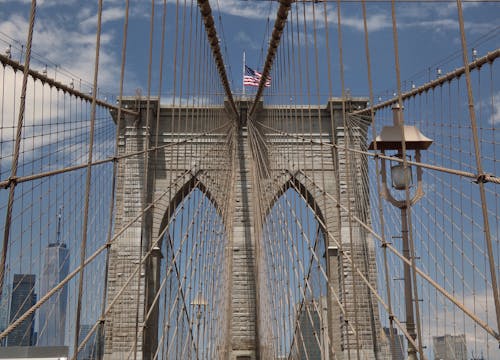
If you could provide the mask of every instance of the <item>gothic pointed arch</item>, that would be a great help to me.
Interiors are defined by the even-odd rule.
[[[287,172],[287,177],[280,177],[281,184],[274,188],[275,195],[271,199],[268,203],[265,204],[265,212],[266,216],[271,210],[276,202],[284,193],[290,189],[294,189],[314,212],[318,218],[321,224],[326,224],[325,219],[325,210],[316,199],[322,195],[316,191],[316,192],[312,189],[308,188],[298,177],[292,174]]]
[[[195,176],[193,176],[185,183],[178,189],[174,196],[170,198],[168,205],[164,211],[163,218],[158,229],[157,236],[165,229],[179,204],[194,190],[197,189],[201,191],[211,202],[220,214],[220,207],[217,201],[205,184],[202,182]]]

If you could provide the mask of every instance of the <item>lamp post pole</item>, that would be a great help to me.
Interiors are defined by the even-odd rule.
[[[205,349],[201,352],[200,349],[200,328],[202,317],[204,318],[206,307],[208,304],[202,294],[201,289],[196,296],[191,303],[191,304],[196,312],[196,359],[201,359],[205,357],[203,356]],[[205,347],[204,340],[202,342],[202,346]],[[203,324],[203,333],[205,329]],[[200,351],[202,354],[200,358]]]
[[[411,268],[409,263],[405,262],[404,265],[404,284],[405,300],[406,322],[406,328],[409,335],[414,341],[416,339],[415,324],[414,316],[413,297],[412,287]],[[406,260],[410,261],[411,259],[408,234],[408,214],[406,206],[401,207],[401,221],[402,243],[402,252]],[[408,342],[408,359],[412,360],[416,359],[416,354],[417,350],[411,342]]]
[[[197,338],[196,340],[197,344],[196,346],[198,354],[197,358],[200,359],[200,346],[199,348],[200,340],[200,320],[202,315],[201,312],[201,305],[198,305],[197,314],[196,316],[197,320]]]
[[[408,210],[423,197],[422,180],[422,168],[417,165],[417,185],[410,199],[398,199],[392,195],[387,184],[387,175],[385,159],[382,158],[381,167],[382,189],[382,197],[401,211],[401,228],[402,250],[405,260],[403,265],[404,277],[404,285],[406,330],[409,337],[408,346],[408,360],[417,360],[417,350],[414,344],[417,337],[415,326],[414,306],[411,265],[414,260],[414,254],[410,254],[408,221],[410,214]],[[432,144],[432,140],[423,135],[415,126],[403,125],[402,116],[402,108],[396,103],[393,108],[393,126],[385,126],[382,131],[369,146],[369,150],[380,150],[384,156],[386,150],[397,151],[396,158],[402,158],[403,143],[406,150],[415,151],[415,161],[420,163],[420,150],[425,150]],[[391,167],[391,180],[393,188],[400,191],[408,191],[412,183],[412,169],[406,165],[403,158],[403,164],[400,160],[396,165]]]

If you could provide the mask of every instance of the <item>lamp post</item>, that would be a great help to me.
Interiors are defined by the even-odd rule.
[[[197,329],[196,338],[196,343],[197,359],[201,358],[205,358],[202,355],[200,358],[200,347],[199,349],[200,343],[200,321],[202,317],[204,314],[205,309],[208,304],[208,303],[201,293],[201,291],[200,290],[191,303],[191,304],[194,308],[196,312]],[[202,344],[204,348],[204,340]]]
[[[415,126],[403,125],[402,110],[398,103],[392,107],[393,113],[393,126],[385,126],[377,137],[369,146],[369,150],[374,150],[376,144],[376,149],[381,151],[384,156],[387,151],[395,152],[394,156],[402,158],[403,142],[407,151],[414,151],[414,155],[416,162],[420,162],[421,155],[420,151],[425,150],[432,144],[432,140],[423,135]],[[402,247],[403,255],[408,261],[412,261],[410,254],[408,231],[408,208],[420,200],[424,194],[422,187],[422,168],[418,165],[416,169],[417,180],[417,184],[412,196],[408,199],[398,199],[392,195],[387,184],[387,179],[386,160],[382,158],[381,163],[382,197],[396,207],[400,209],[401,213],[401,227]],[[404,262],[404,289],[405,297],[406,329],[410,337],[415,340],[417,336],[415,329],[414,309],[412,287],[411,268],[408,262]],[[396,162],[396,164],[391,166],[391,187],[398,191],[405,191],[413,186],[412,168],[408,166],[405,162]],[[408,360],[417,359],[417,350],[411,342],[408,342]]]

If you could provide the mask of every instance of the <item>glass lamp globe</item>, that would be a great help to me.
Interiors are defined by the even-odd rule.
[[[391,175],[392,185],[394,189],[399,190],[403,190],[407,187],[411,186],[412,182],[412,171],[411,167],[407,166],[405,170],[403,164],[398,164],[391,167]]]

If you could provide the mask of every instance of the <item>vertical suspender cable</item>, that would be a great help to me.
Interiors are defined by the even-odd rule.
[[[354,311],[356,351],[356,355],[358,360],[360,359],[360,341],[359,336],[358,305],[356,281],[354,278],[356,275],[355,267],[356,267],[354,256],[353,227],[352,221],[351,194],[352,189],[351,182],[352,179],[351,174],[350,153],[348,150],[350,146],[350,138],[346,116],[346,107],[345,86],[344,73],[342,36],[341,15],[341,5],[340,0],[337,0],[337,18],[338,38],[339,60],[342,100],[342,118],[344,138],[344,151],[346,172],[347,198],[349,232],[350,256],[352,260],[351,265],[351,276],[353,276],[352,285],[354,307]],[[348,344],[348,357],[350,357],[351,344]],[[339,242],[343,243],[342,238]],[[340,183],[336,185],[340,187]],[[342,262],[340,266],[344,266]],[[341,216],[340,211],[338,216]]]
[[[411,315],[413,318],[413,308],[415,308],[415,312],[419,354],[422,358],[425,356],[423,352],[421,328],[420,315],[418,297],[418,292],[413,236],[410,206],[410,191],[408,185],[405,188],[405,209],[402,213],[402,228],[408,228],[409,253],[412,282],[412,289],[413,295],[409,298],[416,300],[410,304],[411,306]],[[398,102],[401,112],[403,108],[403,103],[401,85],[398,39],[395,4],[395,0],[391,0],[391,10],[393,37],[395,66],[397,85],[397,92]],[[408,166],[406,155],[406,147],[404,127],[404,118],[402,113],[400,114],[401,130],[400,134],[401,140],[401,151],[403,162],[403,167],[405,171]],[[405,222],[407,222],[407,226],[403,226]]]
[[[234,102],[227,77],[224,64],[221,53],[219,43],[210,5],[208,0],[198,0],[198,4],[205,24],[205,28],[212,51],[216,66],[218,70],[223,86],[234,116],[237,116],[238,112],[234,103]]]
[[[99,0],[98,5],[95,56],[91,111],[89,144],[87,168],[86,179],[85,201],[83,218],[82,233],[82,240],[80,252],[80,264],[81,268],[79,274],[78,287],[77,304],[75,326],[74,347],[75,356],[78,348],[79,336],[79,330],[81,318],[82,299],[85,258],[86,258],[87,234],[88,230],[89,204],[92,170],[93,147],[95,126],[96,110],[97,85],[98,79],[99,59],[102,13],[102,6],[103,0]]]
[[[485,240],[487,248],[493,294],[495,306],[497,325],[497,331],[500,330],[500,302],[498,288],[496,268],[492,243],[490,227],[488,215],[487,202],[485,190],[484,179],[485,174],[482,166],[481,153],[478,136],[476,116],[475,115],[474,102],[468,58],[463,15],[461,0],[456,0],[458,13],[461,38],[462,50],[468,98],[468,106],[475,152],[476,164],[478,178],[477,180],[481,201]],[[496,341],[500,341],[498,337]]]
[[[394,356],[393,352],[396,348],[394,332],[392,304],[390,281],[389,280],[389,269],[387,259],[387,250],[385,232],[385,227],[384,214],[382,204],[382,192],[379,175],[376,177],[378,209],[380,224],[383,253],[384,271],[385,283],[387,295],[387,302],[389,322],[389,327],[391,350],[391,355]],[[362,0],[363,23],[365,43],[365,52],[367,67],[367,76],[369,88],[370,116],[372,131],[372,136],[374,140],[377,137],[376,130],[375,116],[373,108],[374,99],[373,90],[373,84],[371,72],[371,59],[370,54],[367,21],[366,0]],[[380,165],[378,160],[375,160],[375,174],[379,174],[380,170]],[[375,151],[377,151],[377,142],[374,141]]]
[[[158,91],[158,100],[156,112],[155,141],[154,161],[156,161],[158,154],[159,129],[160,125],[160,104],[162,92],[163,73],[165,41],[167,8],[166,0],[163,0],[162,23],[161,44],[159,64]],[[160,267],[161,263],[160,254],[155,253],[153,256],[152,261],[156,261],[155,267]],[[155,296],[159,299],[161,288],[155,280],[156,292]],[[144,334],[147,329],[147,313],[146,315],[143,326],[142,333]],[[156,299],[151,302],[149,311],[151,312],[154,308],[160,306],[155,304]],[[153,181],[154,187],[152,190],[153,198],[156,191],[156,181]],[[152,175],[153,179],[156,178],[156,166],[154,166]],[[158,348],[158,342],[154,345]],[[159,325],[158,319],[155,324]],[[156,278],[156,273],[152,275]],[[166,282],[166,274],[164,280]],[[152,348],[150,352],[154,352]],[[149,334],[145,335],[149,337]],[[148,100],[149,102],[149,95]]]
[[[31,50],[36,11],[36,0],[32,0],[31,7],[28,35],[26,46],[26,50],[25,63],[23,71],[23,76],[21,93],[16,135],[11,170],[11,174],[9,178],[10,185],[8,201],[4,229],[4,233],[0,263],[0,298],[3,294],[3,290],[7,252],[8,248],[14,201],[19,156],[24,118],[27,86],[31,56]]]
[[[129,0],[126,0],[125,5],[125,15],[123,29],[123,37],[121,57],[120,82],[119,87],[118,110],[117,109],[116,127],[114,152],[115,156],[118,156],[118,144],[120,132],[122,111],[123,84],[124,80],[124,73],[126,58],[127,37],[128,29],[129,7]],[[108,283],[109,259],[110,255],[109,246],[112,235],[112,229],[116,190],[117,161],[113,161],[113,175],[111,189],[111,195],[109,211],[109,217],[108,232],[106,242],[108,246],[106,250],[105,271],[105,276],[104,280],[102,305],[101,318],[104,319],[108,289]],[[104,320],[101,325],[101,329],[98,335],[100,338],[98,341],[97,356],[99,357],[103,356],[103,350],[104,346],[100,337],[104,336]]]
[[[330,45],[329,34],[327,8],[326,2],[324,2],[324,10],[325,37],[327,56],[328,88],[328,100],[332,99],[333,95]],[[328,296],[328,307],[330,310],[328,313],[328,322],[329,340],[331,343],[329,347],[329,356],[337,356],[335,345],[333,339],[333,329],[332,324],[334,323],[333,310],[333,301],[332,296]],[[340,179],[338,170],[338,155],[333,157],[333,165],[335,170],[333,175],[335,179],[335,198],[339,203],[340,195]],[[332,135],[335,128],[335,123],[333,106],[329,106],[330,124]],[[336,225],[339,230],[341,227],[341,220],[340,216],[336,216]],[[328,259],[327,267],[328,275],[333,274],[334,269],[330,269],[330,260]],[[330,247],[330,237],[326,236],[327,247]],[[336,145],[337,139],[333,134],[331,139]],[[343,280],[338,287],[339,290],[343,285]],[[331,290],[332,286],[328,286],[328,294]],[[337,211],[340,211],[340,207],[337,207]],[[340,349],[336,350],[340,353]],[[341,279],[344,279],[343,275]]]
[[[277,48],[280,42],[282,33],[288,16],[289,11],[291,6],[292,0],[280,0],[280,6],[277,13],[277,16],[274,27],[268,50],[264,67],[257,92],[256,93],[253,103],[248,113],[249,118],[252,116],[256,109],[256,106],[261,97],[263,93],[266,81],[269,77],[276,53]]]
[[[151,88],[152,66],[153,35],[154,31],[155,1],[153,0],[151,2],[150,26],[149,43],[149,53],[147,89],[146,110],[145,141],[143,145],[145,148],[144,156],[142,194],[141,198],[142,202],[142,208],[141,231],[139,249],[139,259],[142,261],[144,251],[143,250],[144,244],[145,242],[149,244],[148,232],[146,228],[147,218],[146,209],[149,198],[147,189],[148,185],[149,166],[150,131],[150,106]],[[136,316],[135,322],[136,332],[134,339],[133,350],[133,359],[137,359],[137,346],[139,334],[143,329],[139,329],[140,320],[139,319],[141,313],[145,313],[145,308],[141,309],[141,301],[140,302],[141,294],[142,270],[137,271],[137,293]],[[147,296],[148,290],[148,281],[144,281],[143,296]],[[140,132],[142,123],[137,130]],[[142,306],[146,307],[146,301],[142,305]]]

